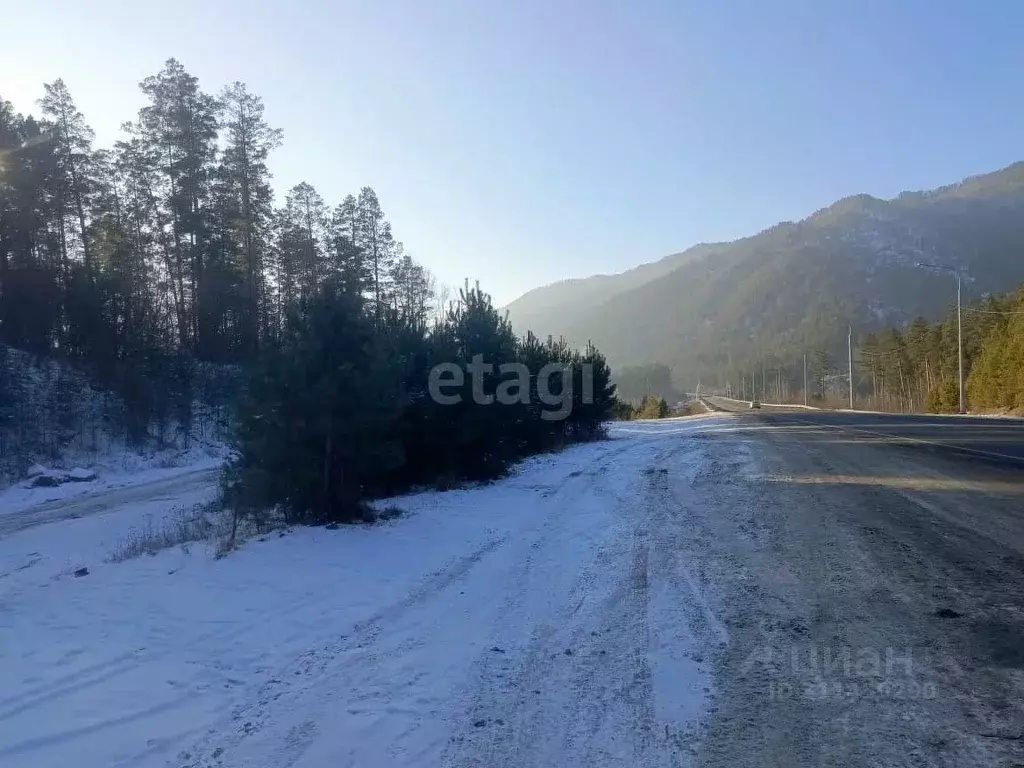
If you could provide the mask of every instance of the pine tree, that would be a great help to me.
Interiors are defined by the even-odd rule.
[[[339,278],[345,290],[356,295],[367,296],[372,284],[372,273],[365,254],[359,244],[359,238],[356,197],[349,195],[335,209],[332,216],[330,231],[332,266],[332,270]]]
[[[390,223],[386,221],[377,196],[371,187],[363,187],[358,197],[356,207],[356,227],[358,235],[357,244],[368,261],[375,315],[380,319],[388,304],[390,285],[389,278],[392,272],[394,259],[394,243]]]
[[[432,281],[428,272],[407,253],[401,243],[396,243],[397,257],[392,265],[390,282],[393,287],[394,308],[398,315],[408,322],[418,325],[425,325],[430,311],[430,297],[433,293]]]
[[[42,126],[32,118],[15,114],[11,105],[0,98],[0,162],[4,171],[0,176],[0,299],[0,340],[33,352],[50,352],[59,342],[59,338],[66,270],[58,227],[60,218],[55,207],[57,164],[52,142]]]
[[[310,184],[303,182],[293,187],[287,196],[285,206],[279,214],[278,233],[278,261],[284,311],[297,307],[300,300],[314,295],[328,276],[328,226],[327,209],[321,197]]]
[[[52,135],[57,164],[56,185],[59,215],[63,218],[74,219],[74,226],[69,226],[70,222],[61,221],[62,241],[62,248],[66,257],[69,250],[67,232],[77,226],[77,237],[87,278],[91,278],[93,270],[88,231],[88,215],[90,207],[90,198],[95,188],[92,145],[94,135],[76,106],[63,80],[59,79],[50,84],[44,84],[45,95],[39,102],[43,115],[52,125]]]
[[[175,284],[175,296],[180,346],[201,355],[206,339],[200,337],[198,300],[203,293],[205,265],[209,244],[209,212],[207,208],[217,149],[216,142],[218,129],[216,100],[200,90],[197,78],[187,73],[182,65],[174,59],[169,59],[161,72],[144,80],[139,87],[151,102],[140,110],[138,124],[133,128],[142,145],[140,150],[154,160],[159,171],[155,196],[164,216],[160,227],[169,227],[171,277]]]
[[[224,224],[229,234],[234,264],[243,276],[244,314],[242,321],[242,347],[252,356],[258,352],[261,336],[268,322],[268,311],[265,276],[265,261],[268,253],[272,210],[272,192],[267,160],[271,151],[281,144],[281,131],[270,127],[264,119],[264,105],[259,97],[249,92],[244,83],[236,82],[222,92],[220,104],[222,127],[225,132],[225,146],[217,176],[223,188]]]
[[[605,357],[592,343],[588,342],[587,346],[575,362],[578,373],[578,380],[574,388],[574,407],[571,415],[577,439],[589,440],[604,435],[604,423],[612,418],[616,408],[616,386],[612,381],[612,373]],[[665,408],[665,415],[669,415],[667,402]]]
[[[816,348],[812,354],[810,367],[812,375],[817,385],[819,397],[824,398],[827,392],[827,377],[832,371],[832,361],[827,349],[823,348]]]
[[[281,135],[266,124],[260,99],[236,82],[215,99],[173,58],[139,86],[148,101],[111,150],[94,150],[91,132],[62,80],[46,85],[41,122],[0,101],[0,342],[51,356],[74,357],[111,397],[105,415],[131,445],[162,445],[173,429],[189,433],[197,396],[211,402],[210,367],[198,361],[250,363],[255,374],[240,415],[242,503],[282,505],[295,520],[347,519],[362,514],[364,499],[419,483],[494,478],[520,457],[598,435],[615,402],[608,365],[595,348],[576,351],[562,340],[519,339],[485,292],[467,284],[454,302],[437,292],[429,272],[397,242],[372,188],[345,197],[332,213],[312,185],[301,183],[289,191],[282,209],[274,211],[267,162]],[[79,407],[82,380],[63,373],[55,388],[54,421],[18,418],[19,439],[49,450],[92,417]],[[466,370],[482,360],[494,367],[474,381],[467,376],[458,405],[440,404],[430,396],[430,374],[440,363],[455,363]],[[0,416],[6,426],[31,394],[0,386]],[[564,412],[542,402],[541,371],[557,363],[549,383]],[[492,402],[511,383],[527,398]],[[526,364],[526,382],[500,368],[509,362]]]
[[[387,474],[402,463],[401,451],[391,432],[401,409],[400,384],[385,344],[362,309],[362,299],[341,289],[335,281],[328,281],[315,296],[309,297],[303,312],[290,313],[281,349],[270,351],[254,375],[240,415],[240,460],[235,469],[243,498],[238,501],[254,510],[280,504],[293,522],[348,520],[365,516],[364,499],[384,487]]]

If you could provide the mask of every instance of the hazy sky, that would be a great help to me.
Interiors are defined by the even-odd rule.
[[[621,270],[694,244],[751,234],[780,220],[801,218],[843,196],[863,191],[879,196],[940,185],[1024,159],[1024,4],[1012,1],[836,0],[730,2],[726,0],[464,0],[152,1],[128,0],[0,0],[0,95],[22,111],[34,111],[44,82],[63,76],[102,145],[112,143],[143,102],[136,84],[174,56],[212,92],[239,78],[264,98],[270,123],[283,129],[286,143],[271,158],[277,192],[307,179],[332,205],[364,184],[373,185],[406,248],[446,283],[476,277],[502,304],[533,286],[568,277]]]

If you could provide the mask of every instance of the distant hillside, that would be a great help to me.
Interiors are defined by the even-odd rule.
[[[654,263],[644,264],[622,273],[614,275],[598,275],[586,278],[566,280],[531,290],[507,306],[509,310],[514,312],[512,319],[517,328],[532,330],[539,335],[545,336],[550,332],[556,335],[563,332],[549,329],[565,327],[573,324],[577,312],[586,312],[589,308],[602,303],[622,292],[664,277],[679,268],[695,260],[715,253],[728,244],[701,244],[680,253],[671,254]]]
[[[1010,290],[1024,279],[1024,163],[927,192],[906,192],[891,201],[862,195],[845,198],[799,222],[784,222],[753,236],[730,243],[702,245],[617,275],[572,280],[532,290],[506,307],[516,330],[561,335],[577,345],[592,339],[615,366],[665,362],[679,374],[720,380],[736,369],[767,357],[786,365],[808,348],[821,347],[839,355],[845,343],[847,323],[852,323],[858,334],[884,326],[902,324],[919,315],[933,320],[948,308],[956,290],[952,278],[916,267],[919,262],[943,263],[968,270],[965,292],[969,297]]]

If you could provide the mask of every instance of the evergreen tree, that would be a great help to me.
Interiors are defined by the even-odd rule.
[[[138,122],[133,129],[141,143],[141,150],[158,169],[151,191],[162,216],[157,225],[163,229],[170,229],[162,235],[169,239],[169,265],[174,293],[180,346],[201,355],[211,340],[200,334],[200,297],[210,297],[203,290],[210,235],[209,199],[217,152],[218,120],[218,104],[214,98],[200,90],[197,78],[187,73],[182,64],[170,58],[161,72],[144,80],[139,87],[151,102],[140,110]]]
[[[63,80],[59,79],[50,84],[44,84],[45,95],[39,102],[44,118],[49,121],[56,161],[55,196],[63,259],[67,261],[73,232],[80,250],[86,276],[91,278],[93,269],[89,241],[88,223],[89,199],[95,188],[92,143],[94,135],[76,106]]]
[[[645,396],[636,411],[634,417],[638,419],[657,419],[666,418],[669,414],[669,408],[667,402],[662,398],[654,396]]]
[[[403,457],[393,429],[402,404],[401,386],[386,347],[362,309],[362,299],[345,292],[331,280],[315,295],[304,300],[303,312],[291,312],[280,348],[269,353],[254,375],[241,411],[238,443],[241,459],[235,470],[241,504],[257,510],[281,504],[292,521],[305,522],[354,519],[365,515],[364,499],[383,489],[387,473],[399,465]]]
[[[386,221],[385,217],[376,194],[371,187],[363,187],[359,194],[356,205],[356,217],[357,245],[365,255],[369,269],[375,315],[380,318],[388,304],[390,285],[389,277],[392,273],[394,258],[394,243],[390,223]]]
[[[364,297],[368,295],[372,284],[372,271],[365,254],[359,245],[357,206],[356,198],[349,194],[335,209],[332,216],[330,233],[333,265],[332,270],[340,279],[345,290]]]
[[[279,233],[280,241],[278,255],[282,277],[288,284],[288,298],[284,306],[285,311],[297,305],[297,300],[312,297],[328,275],[328,253],[326,248],[328,239],[328,222],[326,205],[315,189],[305,181],[291,189],[287,196],[285,206],[280,214]]]
[[[810,371],[813,378],[817,385],[817,396],[821,398],[825,398],[827,391],[827,379],[833,369],[833,363],[827,349],[823,348],[816,348],[813,353],[810,362]]]
[[[430,311],[430,297],[434,291],[429,273],[406,252],[399,242],[396,247],[397,257],[392,266],[391,283],[393,287],[394,308],[398,315],[413,324],[425,325]]]
[[[58,230],[55,226],[54,187],[57,165],[52,142],[40,124],[32,118],[15,114],[11,105],[0,98],[0,161],[3,171],[0,175],[0,299],[0,341],[34,352],[49,352],[58,346],[66,271]]]
[[[571,415],[577,439],[592,439],[604,435],[604,422],[611,418],[615,411],[617,402],[616,387],[612,380],[612,373],[605,357],[592,343],[588,342],[587,346],[575,362],[575,369],[578,373],[578,380],[574,388],[576,401]],[[666,402],[665,410],[667,415],[668,407]]]
[[[281,131],[270,127],[264,120],[264,103],[240,82],[235,82],[223,91],[220,102],[221,120],[225,134],[225,145],[217,175],[222,190],[223,220],[228,238],[232,266],[241,273],[244,309],[241,325],[241,347],[251,356],[256,354],[269,322],[269,309],[265,276],[270,234],[273,196],[267,162],[270,152],[281,144]]]

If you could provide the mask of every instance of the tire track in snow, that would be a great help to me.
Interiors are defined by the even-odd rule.
[[[159,703],[142,710],[83,726],[29,739],[15,744],[0,748],[0,758],[11,757],[35,751],[43,747],[47,747],[73,740],[82,736],[94,734],[156,715],[163,714],[180,706],[192,698],[191,694],[185,694],[173,700]]]
[[[437,591],[442,591],[458,581],[477,562],[499,546],[506,539],[488,540],[480,550],[429,576],[403,599],[355,624],[345,638],[361,633],[362,640],[355,641],[365,647],[372,646],[377,625],[393,620]],[[208,732],[220,729],[230,731],[247,708],[252,709],[254,701],[267,702],[259,698],[261,691],[283,688],[277,684],[289,677],[288,672],[297,669],[312,670],[315,660],[333,657],[331,639],[324,636],[321,649],[308,651],[292,658],[291,662],[279,666],[275,671],[261,672],[262,683],[250,687],[248,692],[235,697],[236,704],[231,707],[231,714],[214,721]],[[209,632],[190,638],[190,643],[198,646],[222,640],[247,637],[262,631],[262,619],[241,624],[233,622]],[[179,750],[186,740],[195,738],[193,730],[154,740],[137,757],[149,756]],[[309,608],[322,604],[323,595],[313,592],[290,604],[283,614],[279,613],[277,619],[285,621]],[[124,668],[119,674],[128,674],[145,664],[153,663],[170,654],[170,647],[160,652],[143,651],[134,655],[135,663]],[[568,471],[559,483],[548,489],[551,494],[558,494],[563,487],[580,476],[582,471]],[[609,443],[605,459],[627,449],[628,445]],[[70,693],[103,683],[101,677],[77,687]],[[277,698],[282,695],[281,690],[275,690],[269,694]],[[345,653],[345,649],[333,648],[334,653]],[[132,766],[132,759],[126,759],[123,764]],[[256,728],[251,728],[245,736],[252,735]],[[38,689],[38,693],[46,693],[46,689]],[[102,662],[102,667],[113,662]],[[85,674],[84,670],[73,676]]]
[[[599,547],[565,597],[562,610],[536,623],[528,645],[521,653],[484,654],[478,663],[473,692],[460,719],[465,726],[456,735],[443,762],[448,768],[590,765],[680,766],[688,763],[686,736],[657,717],[650,651],[653,642],[650,620],[652,578],[667,578],[652,571],[652,547],[663,552],[672,546],[660,529],[666,508],[675,501],[668,490],[656,487],[664,475],[650,466],[637,487],[623,494],[598,467],[592,474],[593,489],[614,499],[619,521],[603,547]],[[655,449],[653,463],[671,462],[677,469],[694,450],[692,441]],[[547,542],[554,550],[568,543],[556,540]],[[704,615],[698,607],[691,606],[686,615]],[[604,582],[590,578],[594,571],[605,575]],[[689,590],[677,592],[680,601],[686,601]],[[509,623],[519,618],[511,604],[512,610]],[[485,722],[485,728],[466,727]],[[649,456],[652,445],[642,448]]]
[[[616,529],[624,537],[612,545],[614,566],[626,558],[631,568],[611,570],[611,579],[595,579],[593,572],[602,559],[597,555],[548,615],[535,619],[527,646],[520,651],[508,646],[499,654],[485,652],[478,662],[469,702],[459,721],[458,734],[442,764],[456,768],[486,765],[496,768],[587,763],[582,757],[600,748],[608,731],[621,729],[624,734],[645,718],[646,697],[636,689],[646,689],[642,648],[646,648],[646,536]],[[510,625],[521,616],[508,603],[502,611]],[[480,721],[488,722],[484,729],[473,726]]]
[[[335,700],[339,691],[349,693],[360,690],[378,691],[396,685],[395,681],[380,681],[380,654],[388,651],[402,655],[418,650],[423,643],[406,639],[398,648],[384,649],[378,648],[384,629],[392,630],[406,614],[462,582],[473,568],[512,538],[520,549],[536,549],[549,534],[552,526],[563,526],[565,522],[563,497],[574,496],[593,485],[593,474],[608,466],[620,455],[637,447],[632,441],[612,441],[598,459],[596,466],[572,468],[553,486],[548,486],[542,497],[547,508],[542,527],[545,531],[528,545],[520,543],[528,540],[537,521],[531,518],[525,529],[491,540],[468,556],[429,577],[403,599],[353,626],[353,632],[335,646],[306,652],[247,699],[256,702],[235,709],[232,714],[213,726],[199,748],[179,755],[179,764],[197,767],[223,763],[244,742],[258,735],[273,718],[270,712],[279,712],[286,707],[285,701],[301,701],[305,715],[315,714],[338,702],[318,701],[318,693],[329,687]],[[317,730],[296,722],[279,743],[260,754],[263,768],[285,768],[300,760],[317,736]],[[358,708],[349,707],[349,714],[358,714]]]
[[[123,654],[93,664],[8,698],[0,700],[0,707],[10,707],[0,713],[0,722],[44,704],[94,688],[99,688],[115,677],[130,675],[146,665],[156,663],[178,651],[175,647],[168,645],[161,650],[145,649]],[[262,631],[262,622],[258,620],[248,624],[228,623],[217,629],[190,637],[189,641],[193,646],[200,647],[212,642],[229,639],[235,640]],[[293,616],[310,607],[322,603],[322,596],[314,593],[292,603],[283,616]],[[231,682],[230,676],[213,682]],[[193,695],[199,695],[200,691],[193,691]],[[205,671],[212,671],[209,666]],[[154,751],[148,748],[147,753]]]
[[[329,669],[341,658],[345,667],[371,666],[373,647],[384,625],[395,620],[434,595],[449,588],[464,578],[476,564],[507,541],[507,536],[490,540],[470,554],[458,559],[456,563],[429,576],[406,596],[354,625],[349,635],[342,636],[336,644],[322,649],[308,651],[278,670],[276,674],[249,694],[244,703],[209,728],[208,735],[197,748],[179,754],[179,764],[199,768],[223,764],[222,757],[245,740],[257,734],[268,721],[268,714],[284,698],[301,700],[308,689],[322,683],[323,678],[331,674]],[[265,762],[260,768],[287,768],[297,761],[316,736],[315,721],[310,721],[314,727],[295,726],[289,730],[289,736],[273,753],[273,762]],[[297,684],[302,689],[297,692],[295,678],[315,681],[312,685]]]
[[[639,453],[651,451],[650,445],[639,450],[636,440],[613,440],[579,460],[541,466],[540,471],[561,479],[548,484],[543,498],[516,486],[516,478],[509,478],[510,491],[523,492],[524,503],[546,505],[539,515],[547,521],[547,529],[534,529],[538,516],[530,513],[526,526],[486,540],[476,550],[425,578],[401,598],[352,626],[342,637],[310,636],[310,650],[270,669],[258,672],[259,680],[231,697],[237,704],[198,733],[198,749],[180,750],[188,743],[195,743],[197,730],[183,729],[175,735],[161,728],[159,738],[150,739],[137,756],[120,759],[122,767],[169,757],[173,766],[231,764],[232,749],[255,738],[269,747],[257,762],[262,766],[292,766],[325,732],[314,715],[336,706],[359,687],[389,700],[401,681],[383,678],[385,666],[393,668],[396,654],[412,676],[421,674],[415,662],[404,661],[429,653],[430,638],[409,635],[410,627],[437,611],[420,609],[441,595],[451,595],[473,570],[499,553],[502,564],[509,558],[504,546],[510,537],[516,540],[538,534],[530,544],[541,550],[545,532],[565,528],[567,508],[584,494],[617,494],[616,483],[608,482],[613,466],[636,461]],[[262,619],[251,622],[233,622],[189,638],[190,644],[205,644],[222,639],[249,636],[262,631]],[[33,690],[32,695],[63,695],[63,689],[81,683],[81,689],[101,688],[101,676],[88,677],[89,670],[81,670],[70,677]],[[323,593],[295,600],[274,620],[282,622],[323,602]],[[125,660],[126,674],[169,655],[169,649],[152,649]],[[193,688],[186,696],[160,703],[159,707],[181,708],[207,694],[193,686],[191,677],[185,684]],[[132,721],[154,716],[145,706],[124,716]],[[576,612],[592,610],[591,603],[577,599]],[[51,735],[72,740],[86,733],[69,732]],[[361,703],[356,696],[352,705],[376,707],[372,699]],[[12,707],[28,701],[23,697],[7,702]],[[260,737],[261,730],[272,723],[276,729]],[[277,732],[282,713],[285,728]]]
[[[18,706],[27,700],[44,696],[58,689],[75,684],[82,678],[121,664],[127,660],[133,658],[135,654],[127,653],[108,660],[96,663],[70,673],[52,681],[48,684],[29,689],[15,695],[0,699],[0,707]],[[0,720],[4,717],[10,715],[8,713],[0,714]]]
[[[78,672],[66,676],[59,681],[46,686],[38,687],[31,692],[26,692],[19,696],[12,697],[2,704],[11,708],[0,711],[0,722],[54,700],[106,682],[117,676],[130,672],[138,666],[137,654],[125,654],[108,661],[97,664]],[[92,673],[101,671],[101,674],[92,677]]]

